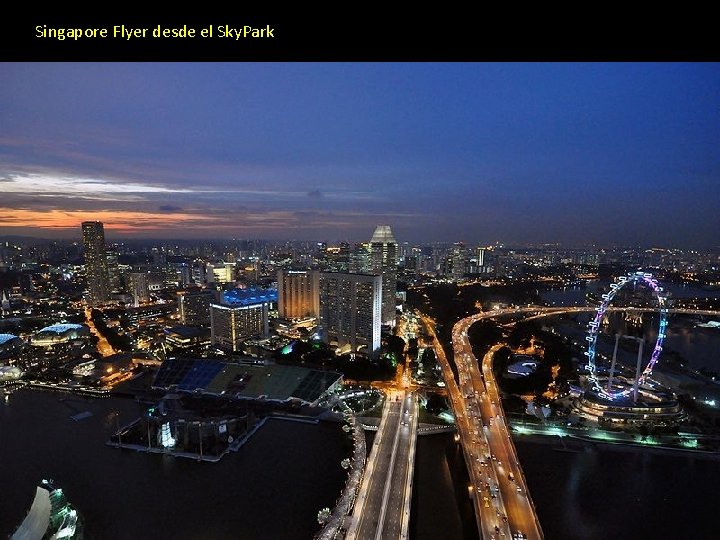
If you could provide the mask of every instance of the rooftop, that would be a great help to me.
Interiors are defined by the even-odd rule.
[[[51,333],[62,334],[68,332],[72,330],[79,330],[83,328],[83,325],[79,324],[67,323],[57,323],[42,329],[37,333],[46,332]]]
[[[392,233],[391,229],[389,225],[380,225],[376,227],[371,240],[371,243],[397,243]]]
[[[341,374],[335,372],[315,370],[297,366],[273,365],[253,365],[232,363],[215,360],[198,360],[179,358],[171,358],[164,362],[156,376],[153,386],[166,389],[176,385],[178,391],[192,392],[199,390],[209,394],[234,396],[251,399],[262,398],[283,401],[295,398],[307,403],[313,403],[326,391],[341,378]]]
[[[19,339],[18,337],[12,334],[10,334],[0,333],[0,345],[2,345],[14,339]]]
[[[277,302],[278,298],[278,293],[277,289],[265,289],[255,288],[239,289],[237,288],[223,293],[223,299],[226,304],[234,306],[245,306],[265,302]]]

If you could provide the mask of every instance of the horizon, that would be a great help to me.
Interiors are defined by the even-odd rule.
[[[369,239],[376,224],[389,223],[396,237],[411,242],[501,242],[505,244],[662,245],[707,249],[716,245],[720,221],[713,192],[720,179],[716,148],[720,147],[720,63],[325,63],[196,63],[2,63],[0,69],[5,84],[0,89],[0,120],[5,128],[0,140],[0,236],[18,235],[46,238],[74,238],[82,220],[102,220],[109,238],[178,237],[191,238],[248,237],[283,241],[290,230],[299,241]]]

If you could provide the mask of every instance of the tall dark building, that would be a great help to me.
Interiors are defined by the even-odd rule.
[[[82,223],[83,242],[87,285],[87,301],[90,306],[98,306],[108,301],[110,288],[103,223],[96,221],[87,221]]]
[[[382,277],[377,275],[338,273],[322,273],[319,280],[320,292],[320,315],[323,341],[341,347],[349,347],[350,351],[356,352],[362,349],[367,353],[372,355],[380,349],[382,290]]]
[[[118,253],[116,247],[108,247],[106,251],[106,258],[108,271],[109,287],[110,292],[114,292],[120,290],[120,275],[118,259]]]
[[[210,304],[216,300],[214,292],[207,290],[200,290],[198,291],[185,291],[178,293],[180,317],[182,324],[192,326],[210,326]]]
[[[382,276],[382,325],[395,326],[397,273],[398,255],[398,246],[389,225],[378,225],[370,242],[370,272]]]

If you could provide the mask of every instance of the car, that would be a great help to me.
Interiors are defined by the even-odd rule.
[[[508,475],[508,479],[511,481],[514,481],[514,476],[512,472],[511,471]]]
[[[518,485],[516,486],[516,490],[518,493],[522,492],[522,488]]]

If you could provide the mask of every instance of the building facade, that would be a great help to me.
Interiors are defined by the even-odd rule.
[[[268,318],[269,304],[265,302],[253,304],[232,306],[212,303],[210,307],[211,331],[211,343],[227,350],[236,351],[240,350],[242,342],[246,339],[257,336],[267,336],[269,332]]]
[[[382,308],[382,277],[377,275],[338,273],[321,273],[320,278],[320,314],[321,334],[324,341],[340,348],[348,347],[354,353],[363,349],[369,354],[375,354],[380,348]]]
[[[133,272],[129,274],[130,291],[133,297],[133,303],[134,307],[138,307],[142,303],[150,301],[150,277],[148,272]]]
[[[277,276],[278,288],[278,310],[280,318],[289,319],[299,319],[309,317],[319,317],[320,312],[319,289],[319,272],[312,270],[278,270]]]
[[[110,288],[103,223],[98,221],[87,221],[82,223],[82,229],[87,287],[87,303],[91,306],[99,306],[109,301],[109,292]]]
[[[180,318],[182,324],[188,326],[210,326],[210,304],[216,300],[215,292],[204,290],[199,291],[185,291],[178,293],[179,300],[178,302]]]
[[[389,225],[378,225],[370,242],[370,273],[382,275],[382,324],[395,327],[397,275],[398,255],[398,246]]]

